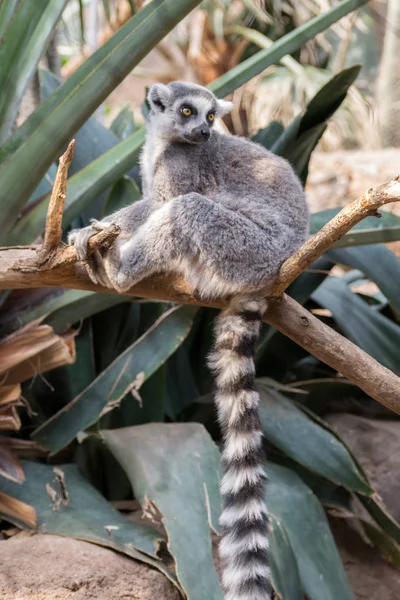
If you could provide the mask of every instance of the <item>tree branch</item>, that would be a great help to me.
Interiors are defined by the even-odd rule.
[[[347,206],[283,264],[274,286],[264,321],[277,329],[322,361],[341,373],[373,398],[400,415],[400,378],[351,342],[313,316],[303,307],[283,293],[288,285],[352,227],[366,216],[376,214],[379,207],[387,203],[400,200],[400,183],[397,179],[387,184],[370,190],[360,198]],[[70,146],[64,161],[60,162],[49,211],[44,245],[38,246],[0,248],[0,289],[13,289],[47,287],[57,287],[92,290],[100,292],[115,293],[111,290],[97,286],[89,279],[84,265],[78,264],[75,249],[60,243],[61,218],[65,197],[65,185],[69,163],[74,148]],[[169,275],[157,275],[144,280],[130,290],[126,295],[184,304],[194,304],[222,308],[227,305],[229,299],[212,301],[201,300],[192,294],[187,282],[183,278]],[[109,247],[119,233],[119,229],[114,225],[90,238],[89,253],[100,247]],[[51,252],[49,259],[44,261],[44,250],[46,243]]]
[[[340,373],[363,390],[367,394],[392,411],[400,415],[400,378],[346,338],[321,321],[290,297],[285,294],[279,299],[271,302],[270,306],[265,316],[265,321],[304,348],[313,355]]]
[[[388,203],[400,201],[400,175],[390,182],[375,188],[371,188],[362,196],[346,206],[329,222],[310,238],[282,265],[270,297],[280,297],[290,284],[318,258],[353,227],[363,219],[369,216],[380,217],[379,208]]]

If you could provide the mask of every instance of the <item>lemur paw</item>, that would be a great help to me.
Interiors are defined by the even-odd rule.
[[[103,259],[99,251],[95,251],[89,258],[88,253],[88,243],[91,237],[109,226],[109,223],[103,223],[93,219],[91,221],[91,225],[81,229],[71,231],[68,236],[68,243],[75,247],[78,260],[86,262],[85,263],[86,270],[91,280],[96,284],[112,289],[114,287],[108,276],[104,266]]]
[[[68,241],[69,245],[73,245],[75,247],[78,260],[82,261],[87,260],[88,256],[87,251],[89,239],[94,236],[98,232],[91,226],[89,226],[78,230],[73,230],[69,233],[68,237]]]

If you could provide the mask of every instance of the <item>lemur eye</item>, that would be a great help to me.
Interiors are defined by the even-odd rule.
[[[183,107],[182,110],[182,114],[187,117],[191,116],[192,114],[192,110],[188,107]]]
[[[209,121],[212,122],[214,121],[215,115],[212,113],[210,113],[207,118],[208,118]]]

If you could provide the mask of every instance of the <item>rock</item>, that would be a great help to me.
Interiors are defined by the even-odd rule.
[[[385,148],[370,151],[360,150],[341,150],[337,152],[314,152],[311,158],[309,176],[307,180],[306,192],[311,212],[316,212],[331,208],[342,207],[364,194],[367,189],[381,185],[390,181],[400,170],[400,148]],[[400,216],[400,202],[395,202],[382,207],[381,211],[388,211]],[[400,241],[388,243],[387,247],[400,257]]]
[[[306,188],[307,196],[312,212],[343,206],[365,193],[368,188],[378,186],[389,181],[399,172],[400,158],[400,148],[387,148],[370,151],[360,150],[341,150],[337,152],[314,152],[311,157],[309,175]],[[391,205],[396,213],[396,202]]]
[[[350,529],[342,519],[335,519],[331,525],[344,567],[356,600],[395,600],[399,599],[400,579],[400,572],[380,557],[375,549],[367,545],[356,532]]]
[[[382,498],[394,518],[400,522],[400,420],[375,420],[344,413],[327,416],[327,421],[340,436],[350,449],[365,470],[373,486]]]
[[[160,572],[148,566],[105,548],[85,542],[53,535],[29,535],[22,533],[6,541],[0,541],[0,600],[7,600],[181,600],[181,596],[173,584]]]
[[[400,421],[392,420],[377,420],[344,413],[331,415],[325,418],[347,445],[367,474],[372,484],[384,501],[392,515],[398,520],[400,519]],[[399,598],[400,580],[400,572],[380,557],[376,549],[370,546],[342,519],[333,519],[332,528],[345,569],[356,600],[395,600]]]

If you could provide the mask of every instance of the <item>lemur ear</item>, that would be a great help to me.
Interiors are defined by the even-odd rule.
[[[163,112],[168,104],[168,101],[172,93],[171,89],[167,86],[163,84],[158,83],[153,85],[150,89],[148,93],[147,99],[150,104],[152,109],[157,112]]]
[[[217,104],[218,105],[216,113],[218,117],[220,117],[228,113],[233,109],[234,105],[232,102],[218,99]]]

